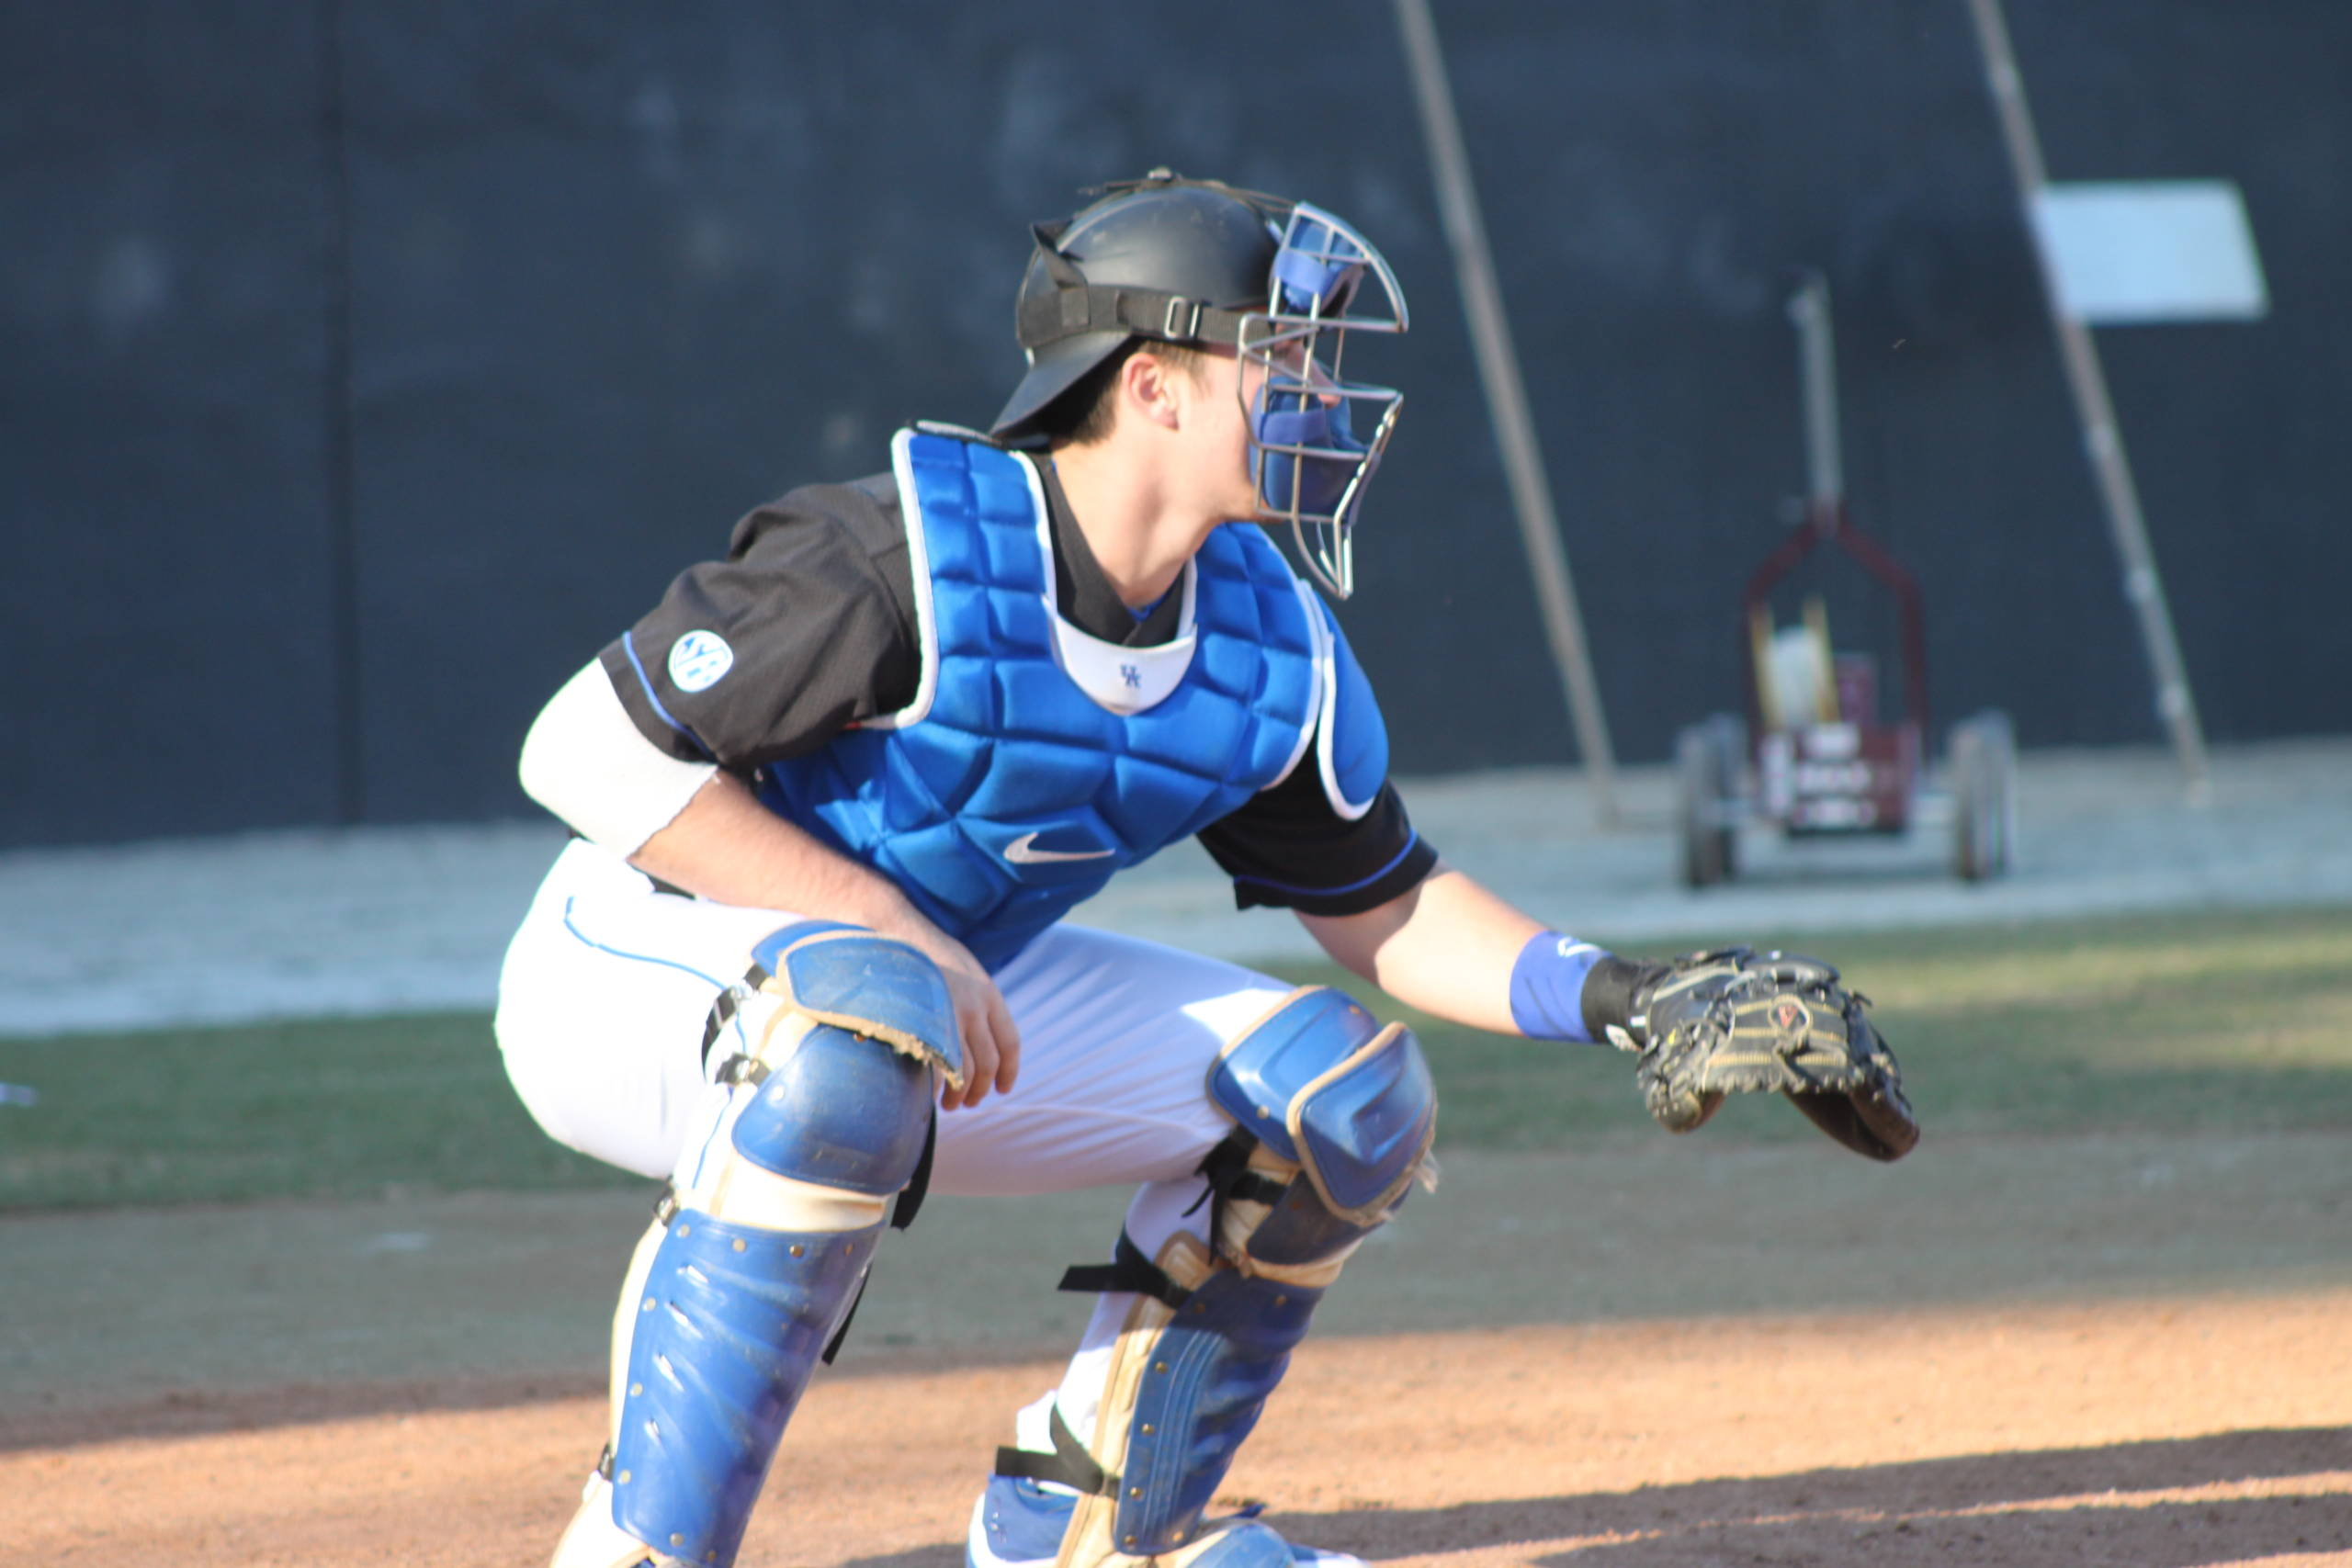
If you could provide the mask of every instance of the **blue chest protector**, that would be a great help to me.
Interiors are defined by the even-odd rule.
[[[1047,513],[1036,474],[1026,459],[978,440],[928,427],[899,433],[892,452],[913,560],[922,652],[921,687],[907,710],[841,734],[817,752],[770,765],[758,783],[768,807],[891,878],[927,916],[995,970],[1117,872],[1199,830],[1286,776],[1317,740],[1325,791],[1342,816],[1361,816],[1386,776],[1386,735],[1368,688],[1329,613],[1254,525],[1216,528],[1172,592],[1185,595],[1178,636],[1160,647],[1131,649],[1095,640],[1057,615]]]

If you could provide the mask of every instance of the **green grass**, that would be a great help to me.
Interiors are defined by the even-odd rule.
[[[1906,1090],[1928,1136],[2352,1128],[2352,909],[2323,909],[2121,919],[1788,938],[1781,946],[1830,958],[1873,1003],[1873,1016],[1903,1066]],[[1445,1024],[1375,1000],[1386,1016],[1406,1019],[1425,1042],[1441,1088],[1441,1145],[1529,1150],[1656,1134],[1631,1087],[1630,1058],[1587,1047],[1534,1045]],[[1820,1136],[1810,1124],[1771,1097],[1743,1097],[1729,1103],[1698,1137],[1776,1143]],[[1295,978],[1339,983],[1337,972],[1298,969]],[[1648,957],[1705,943],[1644,944]]]
[[[1812,936],[1785,945],[1829,956],[1871,998],[1928,1135],[2352,1129],[2352,908]],[[38,1106],[0,1105],[0,1209],[376,1195],[390,1190],[548,1189],[642,1184],[553,1145],[528,1121],[507,1086],[484,1014],[451,1014],[0,1043],[0,1081],[35,1087]],[[1583,1147],[1659,1136],[1638,1107],[1627,1059],[1607,1050],[1508,1040],[1430,1021],[1374,998],[1389,1016],[1406,1018],[1427,1043],[1443,1101],[1442,1145],[1508,1149]],[[1791,1110],[1762,1096],[1731,1104],[1698,1136],[1717,1141],[1781,1141],[1819,1136]],[[1340,982],[1329,968],[1283,966],[1290,978]]]
[[[371,1196],[402,1189],[518,1189],[642,1184],[644,1179],[612,1169],[554,1144],[527,1117],[506,1081],[486,1013],[345,1019],[0,1043],[0,1080],[35,1088],[37,1106],[0,1106],[0,1208]]]

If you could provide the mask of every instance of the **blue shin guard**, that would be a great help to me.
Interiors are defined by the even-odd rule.
[[[1093,1445],[1082,1444],[1054,1414],[1051,1455],[1006,1449],[972,1518],[967,1551],[967,1568],[1091,1568],[1115,1559],[1152,1557],[1174,1568],[1355,1568],[1355,1560],[1294,1547],[1250,1514],[1207,1522],[1206,1509],[1306,1328],[1323,1291],[1210,1267],[1199,1245],[1181,1235],[1153,1266],[1127,1247],[1116,1269],[1139,1293],[1114,1361]]]
[[[847,1321],[893,1200],[906,1189],[926,1148],[933,1077],[960,1063],[944,982],[919,953],[870,933],[835,926],[802,926],[762,943],[752,981],[729,993],[726,1012],[755,1044],[720,1066],[705,1108],[707,1134],[681,1157],[662,1217],[642,1243],[616,1317],[614,1426],[610,1449],[557,1558],[558,1568],[605,1568],[614,1563],[731,1564],[785,1427],[820,1360]]]
[[[630,1338],[626,1386],[611,1462],[613,1521],[637,1540],[694,1562],[731,1562],[784,1427],[847,1309],[884,1225],[846,1233],[785,1233],[728,1224],[691,1212],[679,1213],[656,1251]]]
[[[1149,1258],[1124,1235],[1112,1265],[1071,1269],[1062,1286],[1133,1298],[1110,1352],[1092,1432],[1082,1441],[1053,1410],[1048,1453],[1040,1448],[1000,1450],[996,1476],[975,1515],[967,1554],[976,1568],[1051,1559],[1062,1568],[1094,1568],[1117,1559],[1150,1557],[1166,1568],[1340,1567],[1356,1560],[1293,1547],[1251,1517],[1207,1521],[1207,1506],[1281,1378],[1319,1302],[1360,1242],[1396,1211],[1414,1179],[1428,1174],[1436,1099],[1419,1045],[1399,1025],[1384,1026],[1341,995],[1312,987],[1297,992],[1226,1048],[1206,1087],[1237,1128],[1200,1166],[1213,1202],[1205,1240],[1181,1230]],[[1057,1517],[1062,1525],[1052,1553],[1035,1551]]]
[[[1123,1553],[1151,1556],[1187,1541],[1288,1364],[1290,1353],[1303,1337],[1323,1292],[1221,1269],[1193,1290],[1151,1347],[1150,1361],[1140,1372],[1125,1458],[1114,1537]]]

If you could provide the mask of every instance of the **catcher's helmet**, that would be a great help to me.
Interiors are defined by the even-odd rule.
[[[1253,474],[1269,513],[1292,522],[1306,565],[1331,591],[1345,597],[1352,586],[1348,536],[1361,492],[1392,432],[1400,393],[1340,378],[1340,349],[1349,330],[1401,333],[1408,325],[1403,297],[1384,258],[1345,222],[1307,205],[1155,169],[1142,180],[1122,183],[1069,220],[1034,226],[1036,248],[1024,274],[1016,310],[1016,333],[1030,366],[990,429],[1002,441],[1035,437],[1037,416],[1133,339],[1230,345],[1264,370],[1250,414]],[[1376,403],[1381,416],[1369,441],[1353,435],[1350,413],[1358,400]]]
[[[1239,315],[1263,308],[1287,203],[1208,183],[1182,181],[1163,168],[1138,181],[1110,187],[1113,193],[1066,220],[1034,225],[1036,248],[1024,273],[1016,309],[1016,334],[1030,367],[990,429],[999,438],[1017,440],[1055,400],[1136,336],[1177,343],[1236,342]]]

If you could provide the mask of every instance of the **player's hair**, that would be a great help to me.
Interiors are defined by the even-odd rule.
[[[1053,445],[1091,445],[1107,439],[1114,426],[1116,410],[1116,381],[1126,361],[1138,352],[1148,351],[1197,384],[1211,355],[1198,346],[1136,336],[1091,370],[1035,417],[1034,428]]]

